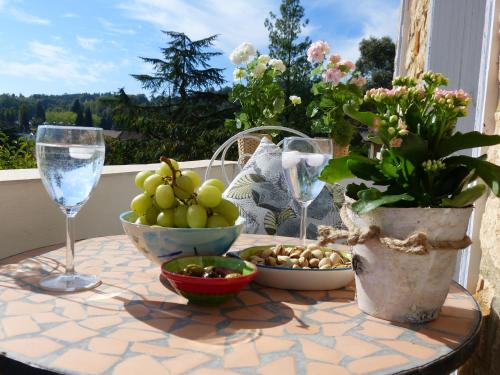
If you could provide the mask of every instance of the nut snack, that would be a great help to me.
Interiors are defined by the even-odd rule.
[[[248,260],[253,263],[259,265],[263,265],[279,267],[307,269],[319,269],[323,270],[330,269],[351,267],[351,260],[340,252],[330,248],[320,247],[314,244],[310,244],[305,248],[301,246],[293,246],[278,244],[278,245],[264,249],[250,256]]]

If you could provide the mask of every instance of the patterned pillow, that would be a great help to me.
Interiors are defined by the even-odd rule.
[[[240,209],[240,215],[246,218],[246,233],[253,233],[297,237],[300,229],[300,206],[292,197],[288,190],[281,164],[282,149],[264,137],[257,149],[243,169],[231,183],[224,193],[224,197],[237,205]],[[317,225],[328,225],[336,227],[343,227],[340,217],[339,211],[344,199],[344,188],[337,184],[327,185],[308,208],[308,218],[307,237],[311,239],[317,239]]]

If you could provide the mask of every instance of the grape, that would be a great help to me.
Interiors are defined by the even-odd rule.
[[[143,186],[145,179],[153,174],[153,172],[149,171],[142,171],[136,174],[135,181],[134,180],[136,187],[137,187],[142,190],[144,189]]]
[[[200,187],[201,179],[200,175],[194,171],[190,170],[188,170],[181,173],[186,176],[187,176],[191,179],[193,183],[193,187],[196,189],[199,185]]]
[[[180,205],[174,209],[174,221],[175,227],[184,227],[184,228],[188,227],[188,223],[186,218],[188,207],[184,205]]]
[[[197,195],[197,199],[200,204],[205,207],[210,208],[216,207],[220,204],[222,197],[221,191],[217,187],[210,185],[203,185],[199,190]]]
[[[224,183],[221,181],[217,179],[209,179],[205,181],[202,186],[210,185],[213,186],[217,187],[221,192],[222,193],[224,192],[225,188]]]
[[[151,195],[155,194],[156,189],[159,185],[163,183],[163,180],[161,176],[157,174],[152,174],[151,176],[147,177],[145,181],[144,182],[144,189],[147,194]]]
[[[171,186],[169,185],[159,185],[156,189],[155,200],[158,206],[163,209],[171,208],[175,203],[175,199],[174,192]]]
[[[177,161],[173,159],[170,158],[169,160],[171,164],[175,170],[179,170],[179,166]]]
[[[206,227],[207,221],[207,213],[204,207],[195,204],[188,207],[186,216],[188,224],[190,228],[202,228]]]
[[[239,216],[239,210],[237,206],[236,206],[231,202],[223,198],[218,206],[214,207],[212,210],[216,213],[220,214],[221,215],[227,220],[230,225],[233,225],[236,220]]]
[[[149,225],[148,221],[147,220],[146,216],[142,215],[144,216],[139,216],[135,222],[136,224]]]
[[[175,195],[180,199],[185,199],[189,198],[194,191],[194,187],[191,179],[187,176],[182,175],[178,177],[177,177],[175,181],[175,183],[173,187]]]
[[[160,166],[156,171],[156,173],[162,177],[170,177],[173,175],[172,171],[170,167],[167,163],[161,161]]]
[[[209,217],[208,218],[207,223],[207,227],[210,228],[226,227],[230,225],[229,224],[227,220],[221,215],[213,215]]]
[[[145,216],[149,225],[152,225],[156,224],[158,213],[159,215],[160,210],[157,206],[153,204],[146,212]]]
[[[143,193],[144,194],[140,194],[133,198],[131,202],[130,207],[136,214],[140,216],[145,214],[147,210],[151,207],[153,203],[152,198],[147,195]]]
[[[163,227],[174,227],[174,213],[175,209],[171,208],[160,212],[157,217],[157,224]]]

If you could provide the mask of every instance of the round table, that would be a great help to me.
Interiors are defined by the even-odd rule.
[[[458,367],[468,358],[477,343],[481,314],[476,303],[467,291],[454,283],[438,320],[422,325],[395,324],[365,315],[357,307],[352,289],[306,292],[297,292],[268,288],[253,284],[239,293],[238,297],[219,307],[207,307],[192,305],[159,282],[159,267],[143,257],[124,235],[83,240],[77,244],[76,267],[77,271],[98,273],[104,282],[95,290],[72,294],[55,294],[42,291],[37,286],[38,279],[48,273],[63,270],[65,253],[63,249],[51,251],[39,249],[3,260],[0,265],[0,351],[4,356],[3,363],[11,369],[8,373],[34,373],[97,374],[127,375],[136,374],[218,374],[340,374],[445,373]],[[272,236],[241,235],[232,250],[255,245],[290,240]]]

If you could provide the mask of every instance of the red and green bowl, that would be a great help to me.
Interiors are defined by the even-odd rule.
[[[220,256],[190,256],[172,259],[162,264],[161,269],[162,276],[166,278],[177,292],[193,303],[199,304],[218,305],[234,297],[242,288],[256,277],[257,273],[257,268],[254,264],[240,259]],[[204,267],[208,266],[223,267],[243,274],[239,277],[225,279],[223,278],[206,278],[183,275],[179,273],[189,264],[196,264]]]

